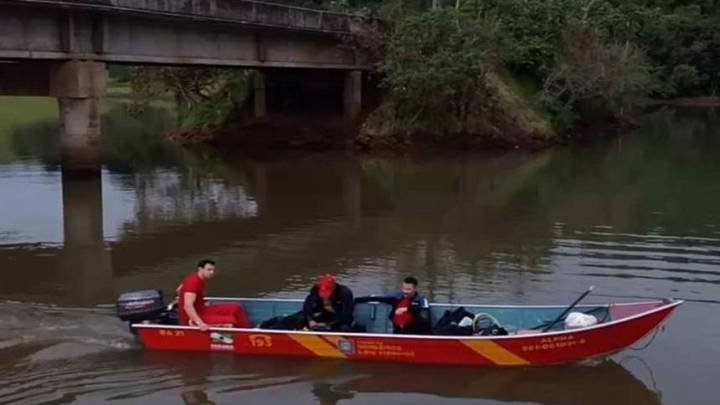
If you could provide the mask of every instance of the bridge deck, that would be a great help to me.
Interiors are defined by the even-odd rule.
[[[358,14],[343,13],[249,0],[0,0],[0,4],[28,5],[46,8],[58,8],[99,12],[127,13],[190,19],[196,20],[200,17],[205,21],[232,23],[296,30],[310,31],[319,33],[350,34],[356,32],[367,18]]]
[[[355,34],[366,21],[360,16],[246,0],[0,0],[0,59],[25,60],[92,60],[113,63],[258,67],[283,67],[357,70],[369,67],[363,52],[347,45],[343,37]]]

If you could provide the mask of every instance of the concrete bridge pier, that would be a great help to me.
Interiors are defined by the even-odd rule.
[[[358,118],[362,109],[362,70],[352,70],[345,73],[343,98],[344,110],[344,114],[345,118],[352,121]]]
[[[265,73],[261,70],[256,70],[253,78],[254,86],[254,113],[255,117],[260,118],[267,116],[266,95],[266,83],[265,85],[266,77]]]
[[[50,69],[50,95],[58,98],[60,122],[60,136],[62,152],[62,162],[64,170],[77,171],[99,171],[101,159],[100,138],[100,124],[97,106],[98,99],[105,94],[107,79],[107,71],[105,63],[89,61],[68,61],[53,64]]]

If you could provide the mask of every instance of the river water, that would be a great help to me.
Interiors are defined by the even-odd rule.
[[[58,163],[57,114],[53,101],[0,98],[0,385],[0,404],[11,403],[273,403],[324,404],[417,403],[656,404],[718,403],[717,374],[720,357],[720,163],[720,113],[709,110],[659,110],[645,117],[640,130],[588,144],[530,153],[360,158],[338,154],[286,154],[250,158],[236,153],[183,150],[161,142],[157,135],[174,124],[176,118],[164,108],[151,108],[139,117],[129,116],[117,100],[103,104],[103,168],[100,176],[80,178],[63,173]],[[432,300],[473,303],[548,304],[569,303],[590,284],[597,287],[588,302],[615,302],[673,296],[687,301],[646,349],[625,351],[600,364],[539,368],[477,369],[232,356],[224,354],[155,353],[143,351],[113,313],[112,303],[121,291],[155,286],[171,292],[199,258],[215,258],[220,272],[208,286],[210,295],[302,298],[317,274],[333,272],[358,295],[392,291],[408,273],[419,277],[422,289]]]

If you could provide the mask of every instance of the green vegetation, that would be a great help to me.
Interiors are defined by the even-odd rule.
[[[514,145],[525,143],[545,143],[568,133],[575,127],[600,122],[607,124],[626,120],[652,99],[716,95],[720,86],[720,4],[714,1],[690,2],[683,0],[275,0],[284,4],[359,12],[383,18],[384,24],[369,24],[353,45],[365,47],[377,68],[375,72],[384,90],[383,102],[366,118],[359,139],[371,144],[376,140],[409,143],[418,135],[445,141],[466,140]],[[137,69],[126,77],[140,101],[148,95],[165,94],[175,98],[180,106],[181,125],[206,131],[218,128],[240,113],[251,89],[252,73],[245,71],[226,71],[207,69]]]
[[[139,67],[130,69],[126,76],[131,96],[134,100],[134,109],[141,112],[150,101],[160,98],[174,99],[178,110],[179,122],[182,128],[204,131],[216,129],[240,112],[251,90],[254,72],[249,70],[236,70],[205,68],[187,68],[165,67],[161,68]]]
[[[56,98],[43,97],[0,96],[0,102],[3,106],[0,109],[0,133],[5,133],[18,126],[34,122],[40,120],[58,120],[58,106]]]
[[[424,13],[437,13],[447,8],[478,13],[497,19],[501,31],[510,37],[508,51],[513,55],[508,64],[515,73],[523,72],[542,80],[557,63],[558,51],[579,28],[586,27],[602,44],[609,45],[615,43],[628,44],[644,51],[662,86],[654,95],[659,96],[690,95],[716,95],[720,86],[720,6],[716,1],[658,0],[473,0],[385,0],[376,9],[389,19],[394,31],[402,25],[397,23]],[[358,2],[368,5],[377,5],[378,1]],[[437,4],[435,10],[430,4]]]
[[[15,157],[12,134],[16,128],[32,124],[38,121],[48,121],[57,122],[58,116],[57,100],[53,98],[35,97],[26,97],[8,96],[6,97],[0,97],[0,163],[12,161]]]
[[[394,117],[398,125],[409,132],[452,133],[474,132],[477,128],[487,125],[484,121],[491,117],[497,104],[495,99],[496,93],[487,76],[498,69],[507,57],[507,45],[496,21],[479,13],[459,12],[455,9],[442,9],[401,19],[388,45],[383,68],[385,76],[384,83],[388,89],[394,104]]]
[[[105,158],[110,166],[121,169],[129,166],[137,168],[160,162],[176,161],[177,149],[163,141],[161,134],[173,128],[177,121],[172,105],[164,100],[153,100],[146,105],[141,116],[128,115],[131,104],[128,94],[128,87],[116,84],[113,80],[108,89],[108,96],[100,100],[99,107],[102,125],[101,136]],[[11,162],[19,157],[30,156],[38,157],[47,164],[55,164],[59,161],[58,114],[58,103],[55,98],[45,97],[25,97],[9,96],[0,98],[0,163]]]
[[[434,7],[422,9],[413,13],[393,14],[382,68],[391,99],[399,99],[402,108],[394,108],[393,129],[408,133],[425,132],[438,135],[472,135],[477,137],[514,138],[519,140],[548,139],[572,126],[584,111],[600,112],[596,118],[616,117],[635,107],[654,91],[655,74],[643,52],[626,38],[624,42],[606,28],[610,4],[593,1],[547,0],[514,0],[500,1],[458,0],[450,4],[436,3]],[[524,77],[529,84],[522,87],[514,77]]]

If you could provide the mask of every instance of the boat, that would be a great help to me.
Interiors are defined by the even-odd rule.
[[[212,327],[206,332],[196,327],[173,324],[155,313],[154,320],[140,320],[142,316],[122,317],[131,320],[130,328],[139,338],[145,348],[152,350],[223,352],[242,354],[319,357],[346,360],[405,362],[433,364],[477,366],[519,366],[564,364],[605,357],[629,347],[660,327],[683,301],[665,299],[641,302],[575,306],[573,311],[592,314],[599,319],[598,323],[587,327],[566,329],[563,322],[551,323],[566,312],[567,306],[467,305],[431,304],[431,319],[439,319],[445,311],[463,307],[470,312],[487,314],[496,319],[509,334],[500,336],[477,336],[401,335],[392,334],[392,325],[388,317],[390,309],[388,305],[370,302],[356,305],[354,313],[356,323],[364,325],[366,333],[295,330],[273,330],[254,328]],[[210,297],[205,299],[208,305],[215,303],[238,303],[243,305],[253,325],[276,316],[288,315],[301,310],[303,301],[296,299],[277,299]],[[545,332],[541,329],[549,325],[555,327]],[[147,298],[141,301],[146,303],[153,300]]]

